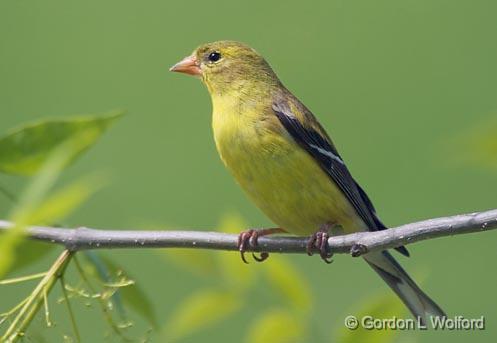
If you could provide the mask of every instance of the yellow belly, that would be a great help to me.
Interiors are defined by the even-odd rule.
[[[296,235],[308,235],[317,231],[322,225],[335,224],[342,226],[344,233],[365,230],[365,226],[337,186],[310,156],[288,137],[273,134],[261,133],[261,127],[241,116],[229,116],[214,112],[213,119],[214,134],[217,148],[226,166],[249,197],[272,221],[285,230]]]

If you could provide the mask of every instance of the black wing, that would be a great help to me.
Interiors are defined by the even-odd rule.
[[[362,188],[356,183],[336,149],[328,139],[315,130],[309,127],[304,127],[291,111],[290,107],[283,100],[273,103],[272,108],[282,125],[296,142],[313,157],[320,166],[338,186],[342,192],[350,202],[360,217],[371,231],[383,230],[387,228],[378,217],[372,203]],[[407,249],[403,246],[395,249],[405,255],[409,256]],[[302,111],[306,111],[305,107]]]

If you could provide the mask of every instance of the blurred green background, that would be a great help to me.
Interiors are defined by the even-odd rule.
[[[432,217],[497,208],[497,152],[497,3],[493,1],[414,0],[279,2],[256,1],[125,1],[5,0],[0,3],[0,127],[2,131],[41,117],[102,112],[119,107],[128,112],[84,157],[64,173],[63,183],[96,170],[110,174],[111,182],[67,220],[67,225],[103,228],[154,228],[215,229],[226,213],[238,213],[249,227],[271,226],[267,218],[247,200],[222,165],[215,150],[210,127],[210,100],[205,88],[195,79],[167,72],[169,67],[202,43],[222,39],[243,40],[265,56],[285,84],[316,114],[332,136],[353,174],[371,196],[383,221],[392,226]],[[451,315],[486,316],[486,330],[474,332],[400,332],[396,340],[407,342],[418,341],[487,342],[497,338],[497,275],[490,265],[497,259],[495,231],[428,241],[410,247],[412,258],[398,258],[424,288]],[[310,342],[331,342],[343,328],[343,319],[361,306],[365,300],[391,291],[362,262],[342,255],[330,266],[305,256],[287,257],[307,281],[312,302]],[[124,267],[153,301],[160,326],[165,326],[184,297],[217,283],[213,278],[196,276],[157,250],[105,251],[105,255]],[[261,282],[246,300],[247,304],[222,322],[183,338],[182,342],[240,341],[252,320],[281,300]],[[108,329],[97,309],[81,307],[76,315],[85,342],[109,341]],[[0,312],[21,299],[31,286],[0,288]],[[69,331],[61,305],[53,305],[60,325],[50,331],[39,328],[52,341],[62,341],[62,334]],[[0,174],[0,184],[17,194],[27,181]],[[46,269],[56,255],[52,254],[21,274]],[[0,215],[5,218],[12,204],[0,195]],[[256,264],[245,265],[235,264],[240,271],[267,268]],[[148,324],[136,317],[136,330],[145,332]],[[150,341],[164,341],[164,334],[151,332]]]

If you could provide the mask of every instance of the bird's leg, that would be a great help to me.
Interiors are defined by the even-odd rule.
[[[332,262],[331,258],[333,254],[329,249],[328,244],[329,230],[337,224],[332,223],[328,223],[320,226],[318,231],[311,235],[307,243],[307,254],[312,257],[314,248],[316,248],[319,250],[321,259],[325,262],[329,264]]]
[[[248,263],[244,255],[248,247],[255,248],[258,244],[258,239],[259,237],[273,234],[278,233],[282,233],[286,231],[280,228],[268,228],[266,229],[251,229],[241,232],[238,238],[238,243],[237,245],[244,263]],[[253,252],[252,255],[256,261],[261,262],[267,259],[270,255],[266,252],[261,252],[260,256],[256,256]]]

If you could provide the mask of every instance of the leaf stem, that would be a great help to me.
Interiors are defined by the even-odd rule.
[[[110,312],[107,304],[105,300],[101,295],[97,299],[105,318],[109,325],[115,333],[125,341],[133,341],[124,335],[114,321]],[[83,269],[78,261],[75,257],[74,264],[80,275],[92,294],[97,294],[96,290],[90,282],[86,276]]]
[[[60,280],[61,285],[64,298],[67,305],[67,307],[70,319],[74,334],[78,343],[81,342],[81,337],[78,329],[73,310],[72,309],[65,285],[65,281],[63,276],[61,276],[59,280]]]
[[[23,282],[41,278],[45,276],[47,273],[45,272],[41,272],[43,273],[39,273],[21,277],[9,279],[0,280],[0,285],[5,285]]]
[[[69,250],[64,250],[48,271],[43,279],[39,282],[37,286],[28,297],[26,302],[16,317],[0,340],[0,341],[9,343],[14,342],[24,335],[24,333],[29,326],[34,317],[44,302],[44,292],[49,293],[58,279],[61,277],[68,263],[73,255]]]

